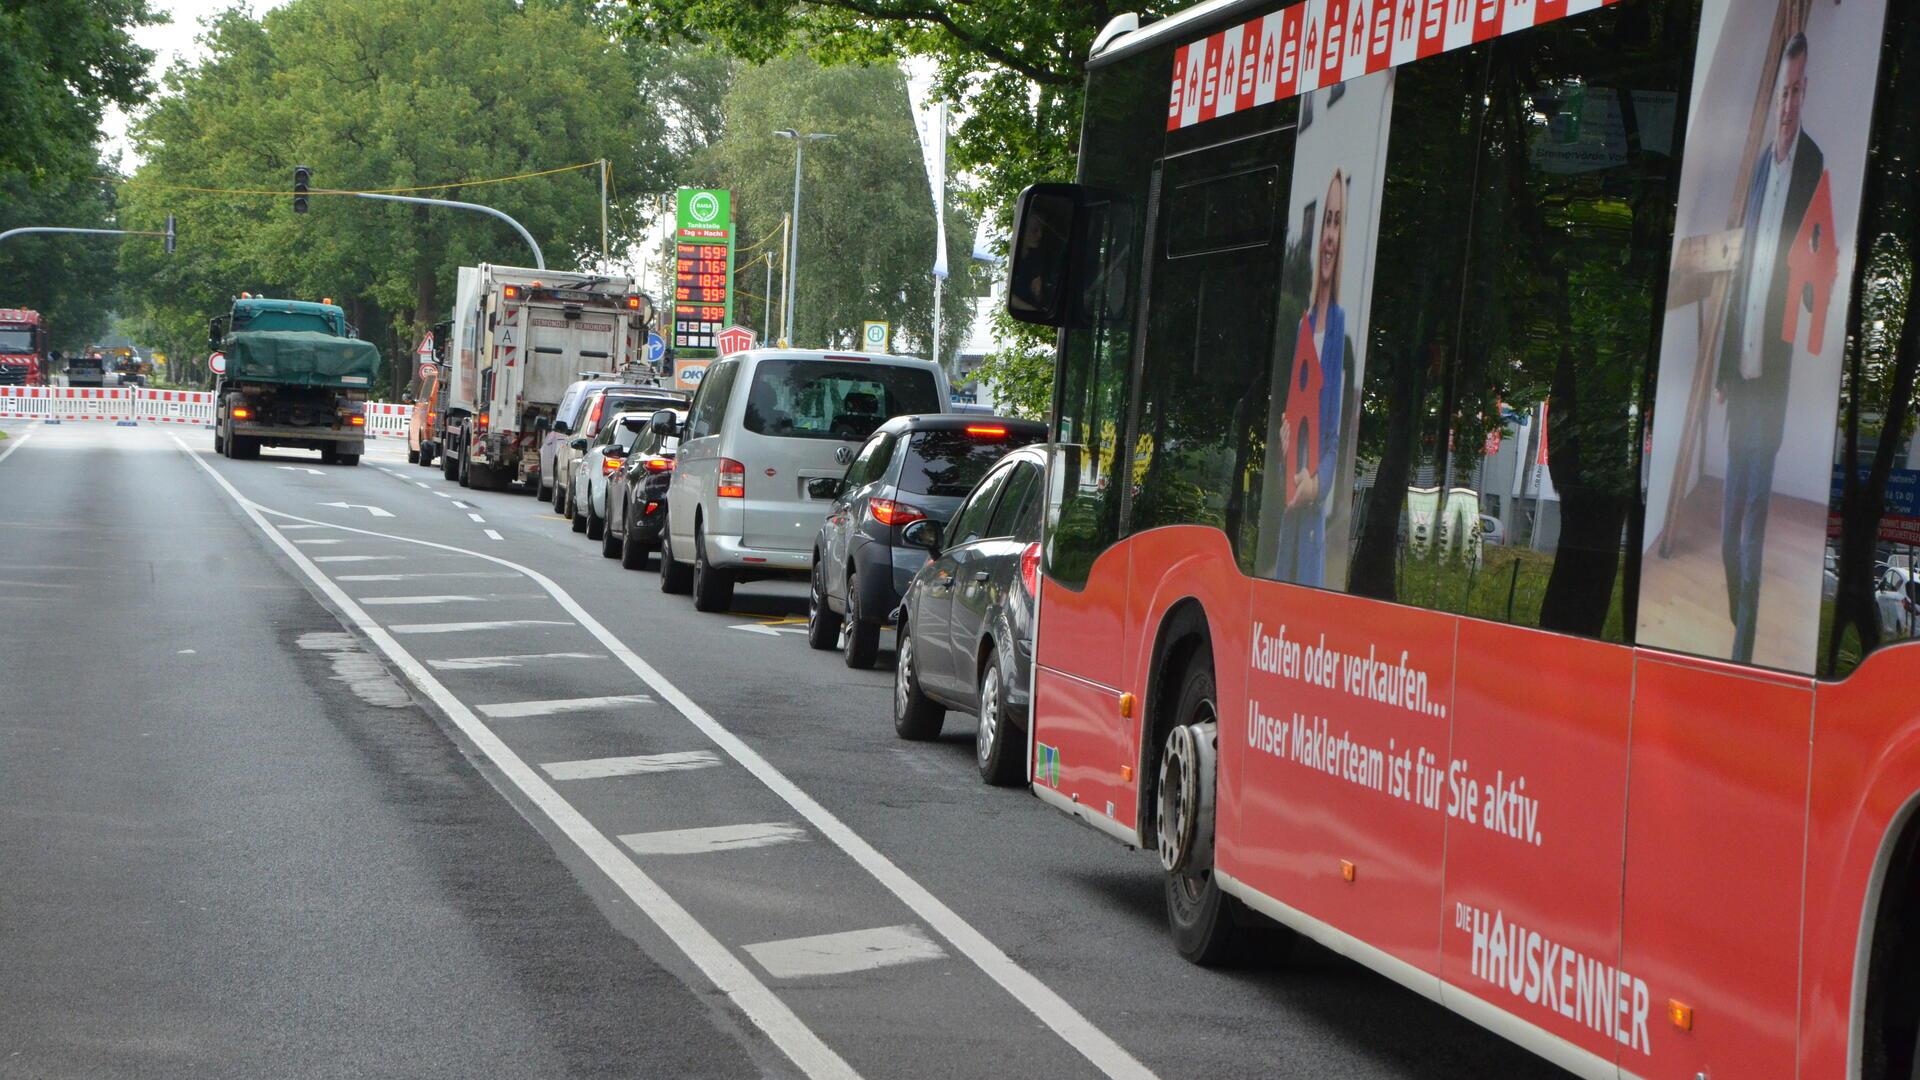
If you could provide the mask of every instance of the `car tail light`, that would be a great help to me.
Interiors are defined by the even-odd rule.
[[[604,397],[596,397],[585,426],[582,432],[590,434],[595,432],[602,413],[604,402]]]
[[[1037,596],[1041,547],[1037,542],[1027,544],[1020,555],[1020,574],[1022,582],[1030,596]]]
[[[674,466],[673,459],[665,457],[650,457],[644,460],[644,466],[647,471],[657,473],[671,471]]]
[[[655,512],[659,505],[657,501],[651,501],[646,504],[644,513],[651,514]]]
[[[252,409],[246,406],[235,406],[232,410],[232,417],[237,420],[244,420],[251,419],[254,414]]]
[[[1007,428],[1001,425],[969,425],[964,429],[967,434],[980,438],[1004,438],[1007,434]]]
[[[868,510],[871,517],[880,524],[892,527],[905,525],[926,518],[925,512],[916,507],[891,500],[875,498],[869,501]]]
[[[622,459],[608,456],[603,456],[601,464],[603,476],[608,476],[618,471],[624,463]]]
[[[745,494],[744,480],[745,476],[744,464],[736,460],[722,457],[718,462],[718,477],[717,496],[723,498],[744,498]]]

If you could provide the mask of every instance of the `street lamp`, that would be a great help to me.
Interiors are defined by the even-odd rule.
[[[783,324],[783,342],[790,348],[793,342],[795,281],[798,253],[800,194],[803,156],[805,142],[829,139],[837,136],[831,133],[808,133],[803,135],[794,129],[779,129],[773,132],[776,136],[796,140],[796,156],[793,203],[790,233],[790,247],[786,274]]]

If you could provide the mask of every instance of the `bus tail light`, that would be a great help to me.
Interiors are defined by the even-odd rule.
[[[891,527],[903,526],[915,521],[922,520],[927,516],[919,508],[892,500],[875,498],[868,503],[868,510],[871,517],[880,524]]]
[[[1037,541],[1026,545],[1020,556],[1020,574],[1021,580],[1029,596],[1037,596],[1041,548]]]
[[[744,482],[745,470],[744,464],[736,460],[722,457],[718,462],[718,481],[716,493],[719,498],[745,498]]]

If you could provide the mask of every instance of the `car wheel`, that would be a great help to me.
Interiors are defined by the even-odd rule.
[[[620,558],[624,544],[624,532],[614,529],[608,521],[602,520],[600,524],[601,532],[601,552],[604,558]]]
[[[410,464],[419,464],[420,458],[420,451],[417,449],[409,449],[407,456],[407,462]]]
[[[945,708],[926,696],[919,684],[916,650],[909,623],[904,620],[898,632],[899,640],[892,708],[896,733],[902,740],[929,741],[938,737],[944,724]]]
[[[596,513],[591,494],[589,490],[584,511],[586,537],[591,540],[603,539],[605,532],[605,521]]]
[[[846,614],[842,633],[844,662],[847,667],[857,669],[871,669],[877,657],[880,626],[878,622],[869,620],[860,603],[859,574],[851,571],[847,578]]]
[[[634,519],[630,508],[621,545],[621,563],[624,569],[643,570],[648,553],[647,545],[635,538],[633,534]]]
[[[674,559],[670,522],[663,522],[661,532],[661,546],[659,558],[660,591],[669,594],[684,594],[690,591],[692,574],[690,568]]]
[[[838,646],[842,618],[829,607],[825,589],[823,561],[815,558],[812,570],[808,606],[807,642],[815,650],[829,650]]]
[[[729,570],[713,567],[706,556],[703,527],[697,526],[695,536],[695,557],[691,586],[696,610],[704,612],[723,612],[731,606],[734,588],[733,574]]]
[[[535,496],[538,501],[549,502],[553,500],[555,485],[548,483],[543,479],[538,485],[535,491]]]
[[[562,516],[570,516],[567,509],[567,489],[556,482],[552,487],[551,500],[554,512]]]
[[[571,486],[568,490],[567,503],[567,512],[573,533],[586,533],[587,521],[584,511],[579,504],[577,496]]]
[[[982,666],[978,686],[976,761],[982,779],[993,786],[1012,786],[1020,780],[1024,771],[1024,740],[1015,741],[1019,733],[1008,699],[1008,688],[997,650],[992,650]]]
[[[434,466],[437,455],[437,449],[431,441],[423,441],[420,447],[418,464],[424,467],[430,468]]]

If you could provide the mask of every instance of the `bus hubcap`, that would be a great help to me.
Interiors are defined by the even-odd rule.
[[[1215,723],[1209,722],[1176,727],[1169,733],[1160,764],[1158,784],[1157,850],[1164,869],[1170,873],[1194,873],[1209,869],[1212,850]]]

